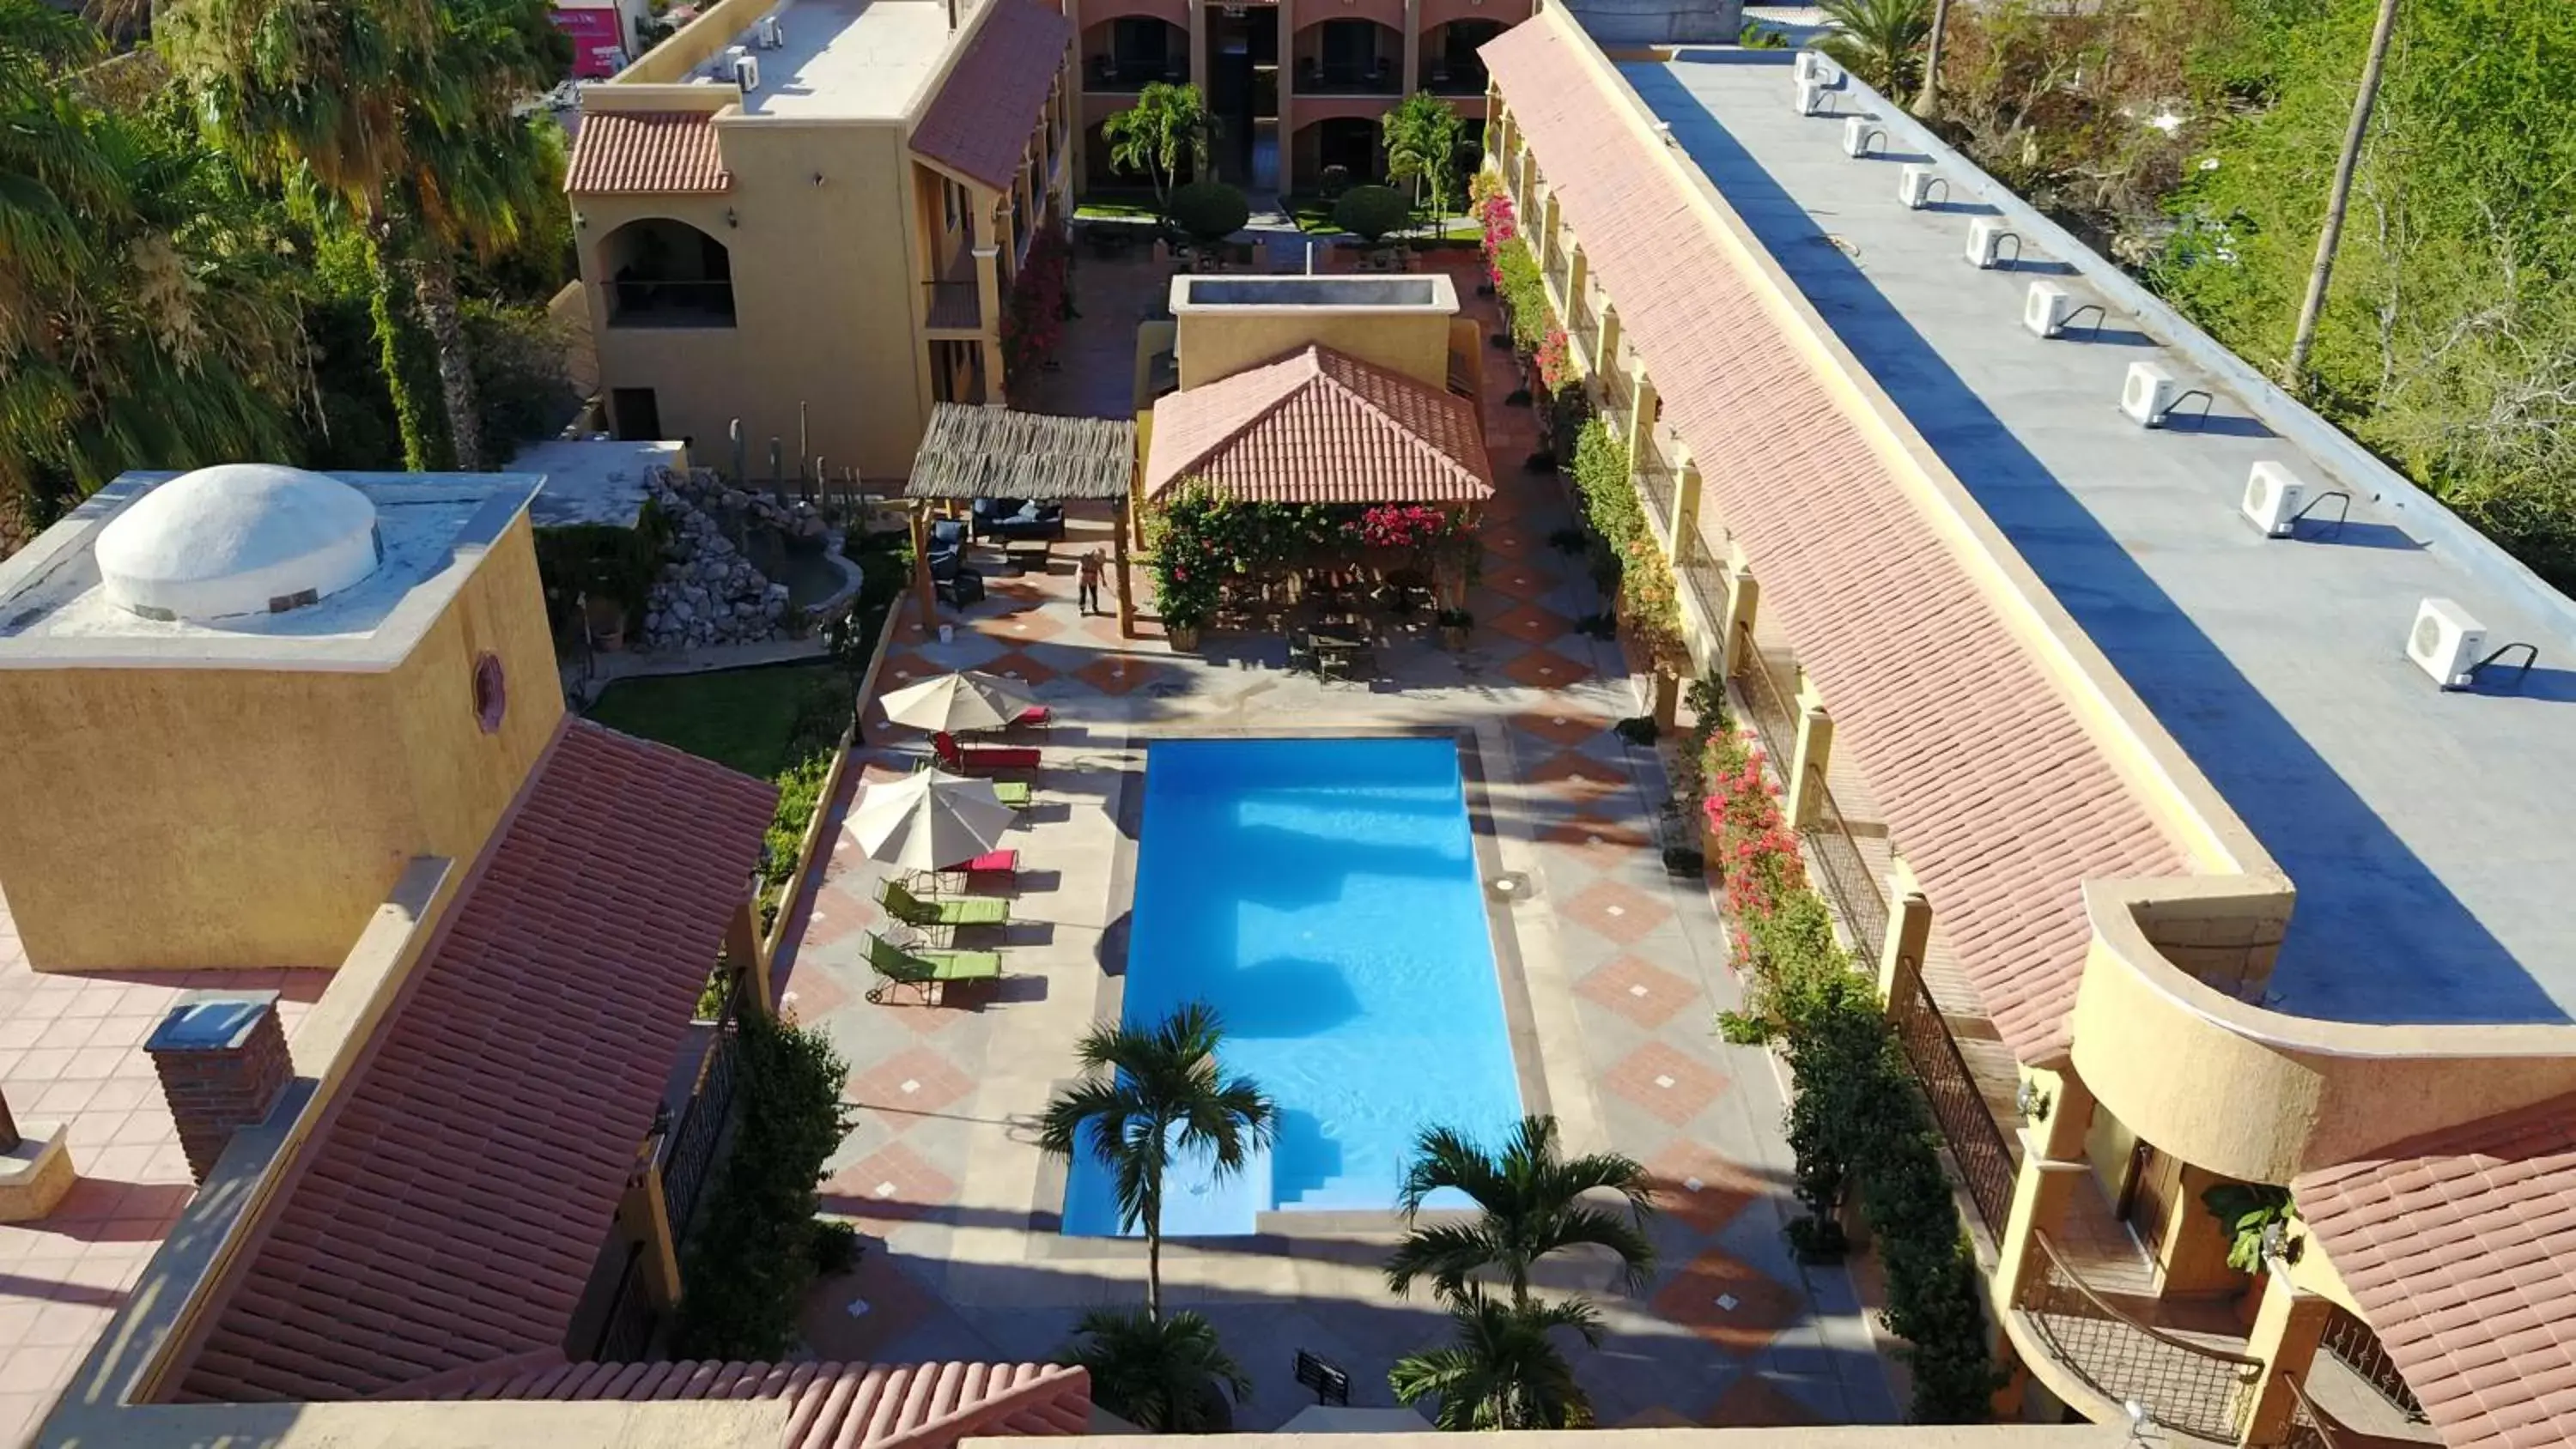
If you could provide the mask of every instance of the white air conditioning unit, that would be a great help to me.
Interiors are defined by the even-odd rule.
[[[760,86],[759,65],[756,57],[746,54],[735,59],[732,68],[733,81],[743,93],[755,92]]]
[[[2062,288],[2050,283],[2036,281],[2031,284],[2026,297],[2023,319],[2026,328],[2041,338],[2059,337],[2074,306],[2071,296]]]
[[[2485,629],[2451,599],[2423,598],[2407,641],[2406,653],[2445,690],[2465,689],[2472,683],[2472,669],[2481,659],[2485,646]]]
[[[1981,269],[1991,269],[1999,264],[2002,239],[2012,236],[2018,248],[2018,235],[2008,230],[1999,218],[1984,217],[1973,219],[1970,224],[1965,254],[1967,261]]]
[[[2127,369],[2120,404],[2122,410],[2143,427],[2152,428],[2162,427],[2178,393],[2175,376],[2163,367],[2147,362],[2132,362]]]
[[[1797,113],[1802,116],[1815,116],[1833,113],[1833,93],[1824,82],[1812,79],[1802,79],[1796,85],[1796,98]]]
[[[1883,151],[1887,145],[1886,132],[1869,117],[1855,115],[1848,119],[1843,133],[1842,144],[1846,155],[1856,159],[1865,156],[1873,139]]]
[[[1836,72],[1822,53],[1811,50],[1801,50],[1795,57],[1794,79],[1800,83],[1811,82],[1829,85],[1836,79]]]
[[[1928,205],[1930,186],[1939,178],[1934,166],[1910,163],[1901,169],[1898,193],[1901,203],[1909,209],[1921,209]]]
[[[2306,501],[2307,486],[2282,465],[2266,461],[2253,464],[2240,506],[2242,513],[2269,537],[2278,538],[2292,536],[2296,517]]]
[[[759,47],[765,49],[778,49],[784,46],[783,25],[775,14],[762,16],[757,29]]]

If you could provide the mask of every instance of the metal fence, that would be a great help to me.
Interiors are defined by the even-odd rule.
[[[1728,594],[1727,571],[1717,560],[1702,537],[1695,530],[1682,537],[1681,558],[1683,581],[1697,602],[1712,629],[1724,627]]]
[[[674,1236],[685,1236],[705,1189],[715,1154],[730,1116],[735,1091],[737,1043],[736,1010],[739,985],[727,989],[695,1090],[672,1130],[661,1163],[665,1202]]]
[[[2221,1444],[2237,1443],[2263,1366],[2258,1359],[2196,1345],[2138,1322],[2100,1296],[2067,1265],[2044,1233],[2033,1234],[2040,1251],[2039,1271],[2032,1276],[2020,1307],[2058,1359],[2092,1387],[2115,1401],[2142,1405],[2159,1425],[2175,1432]]]
[[[1885,939],[1890,915],[1885,896],[1820,771],[1810,769],[1807,787],[1814,806],[1810,820],[1801,830],[1811,858],[1842,915],[1857,949],[1873,957]]]
[[[2283,1375],[2282,1382],[2289,1391],[2290,1407],[2278,1449],[2339,1449],[2343,1441],[2332,1426],[2333,1421],[2317,1409],[2294,1377]]]
[[[1776,678],[1757,648],[1746,648],[1736,663],[1736,675],[1758,738],[1782,776],[1786,779],[1796,759],[1797,717],[1791,703],[1794,695]]]
[[[2019,1173],[2008,1141],[1989,1109],[1941,1010],[1922,978],[1919,961],[1901,958],[1887,1006],[1893,1028],[1982,1220],[1997,1239],[2003,1236]]]
[[[588,1358],[595,1362],[632,1363],[647,1358],[660,1320],[646,1285],[643,1263],[644,1245],[630,1244],[627,1258]]]
[[[2361,1319],[2339,1305],[2330,1308],[2319,1345],[2413,1423],[2427,1423],[2425,1411],[2373,1330]]]

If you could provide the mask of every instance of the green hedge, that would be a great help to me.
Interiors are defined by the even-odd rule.
[[[1513,341],[1521,351],[1534,353],[1558,325],[1544,287],[1539,263],[1527,244],[1516,236],[1497,245],[1493,254],[1496,290],[1507,311]]]
[[[748,1013],[739,1022],[735,1135],[704,1217],[682,1250],[682,1297],[672,1347],[679,1357],[724,1360],[774,1360],[789,1354],[799,1337],[798,1321],[831,1225],[817,1222],[824,1165],[851,1126],[841,1095],[849,1069],[822,1032]]]

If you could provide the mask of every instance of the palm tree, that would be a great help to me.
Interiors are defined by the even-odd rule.
[[[1412,180],[1417,207],[1427,201],[1435,220],[1444,220],[1455,209],[1458,180],[1457,154],[1463,141],[1464,125],[1454,107],[1427,91],[1416,91],[1383,117],[1382,124],[1389,178],[1399,181]]]
[[[1111,115],[1101,123],[1112,166],[1117,171],[1145,173],[1154,189],[1157,217],[1168,220],[1168,195],[1185,165],[1195,174],[1206,169],[1219,124],[1194,84],[1157,82],[1146,84],[1133,108]]]
[[[1918,51],[1930,34],[1928,0],[1819,0],[1819,8],[1837,29],[1818,44],[1820,50],[1887,96],[1899,96],[1915,84],[1921,72]]]
[[[2284,387],[2298,396],[2308,393],[2306,368],[2331,275],[2360,151],[2367,136],[2387,54],[2398,17],[2398,0],[2381,0],[2352,113],[2329,192],[2327,209],[2282,378]]]
[[[1277,1114],[1275,1105],[1250,1078],[1224,1076],[1216,1055],[1223,1033],[1218,1015],[1204,1002],[1189,1002],[1152,1028],[1096,1024],[1077,1049],[1086,1079],[1066,1089],[1045,1108],[1039,1133],[1042,1150],[1068,1160],[1087,1148],[1114,1175],[1122,1232],[1141,1227],[1148,1246],[1147,1315],[1161,1319],[1160,1257],[1163,1178],[1175,1158],[1207,1156],[1220,1179],[1240,1171],[1253,1153],[1273,1141]]]
[[[1429,1276],[1439,1294],[1454,1300],[1471,1291],[1477,1273],[1499,1267],[1517,1306],[1530,1304],[1529,1275],[1538,1259],[1564,1248],[1587,1244],[1608,1248],[1622,1263],[1624,1283],[1631,1292],[1641,1291],[1651,1275],[1655,1252],[1641,1225],[1651,1211],[1645,1169],[1632,1158],[1604,1152],[1567,1161],[1560,1156],[1557,1124],[1551,1116],[1525,1116],[1500,1154],[1488,1153],[1452,1129],[1434,1126],[1420,1134],[1398,1200],[1411,1230],[1384,1268],[1391,1291],[1404,1295],[1417,1277]],[[1430,1193],[1445,1188],[1460,1190],[1476,1203],[1481,1215],[1474,1223],[1421,1225],[1414,1221]],[[1626,1212],[1587,1203],[1584,1195],[1598,1190],[1616,1191],[1625,1200]]]
[[[1059,1352],[1057,1362],[1085,1368],[1091,1374],[1093,1398],[1102,1406],[1148,1432],[1198,1433],[1223,1431],[1232,1425],[1227,1395],[1235,1405],[1249,1402],[1253,1384],[1248,1374],[1224,1351],[1212,1326],[1197,1313],[1182,1311],[1163,1321],[1133,1310],[1093,1309],[1080,1318],[1074,1333],[1083,1340]]]
[[[1592,1418],[1590,1402],[1575,1380],[1572,1367],[1549,1334],[1556,1328],[1572,1328],[1589,1347],[1600,1343],[1600,1316],[1581,1298],[1560,1303],[1504,1302],[1471,1287],[1450,1309],[1457,1340],[1448,1346],[1423,1350],[1398,1361],[1388,1375],[1394,1396],[1409,1406],[1437,1397],[1436,1426],[1448,1431],[1588,1428]]]
[[[1914,114],[1928,120],[1938,118],[1941,104],[1939,89],[1942,55],[1952,0],[1934,0],[1923,71],[1922,84],[1912,108]]]
[[[544,0],[364,0],[330,4],[245,0],[173,0],[156,13],[156,42],[194,91],[211,137],[254,177],[294,184],[318,204],[350,214],[368,241],[378,289],[378,314],[410,466],[481,466],[480,416],[455,292],[452,255],[461,245],[485,252],[513,241],[536,207],[559,203],[540,168],[545,151],[511,113],[513,104],[548,87],[561,72],[569,42],[551,23]],[[446,448],[429,433],[429,412],[393,361],[400,315],[414,309],[433,346]],[[398,277],[410,294],[409,309],[392,295]]]

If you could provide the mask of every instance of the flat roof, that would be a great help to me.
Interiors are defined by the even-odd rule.
[[[578,438],[549,440],[523,448],[510,462],[514,471],[541,476],[542,484],[530,506],[531,523],[541,528],[593,525],[635,528],[658,470],[678,470],[685,465],[685,447],[679,442]]]
[[[761,23],[757,20],[688,77],[695,84],[734,86],[728,51],[738,45],[757,61],[760,84],[739,102],[743,115],[809,119],[891,120],[907,116],[935,72],[951,38],[947,0],[783,0],[763,17],[776,19],[784,44],[772,49],[760,48]],[[961,31],[972,4],[957,0]]]
[[[1967,162],[1919,149],[1920,132],[1891,121],[1888,153],[1854,161],[1841,150],[1845,118],[1796,115],[1786,54],[1706,49],[1620,70],[1833,329],[2289,875],[2300,897],[2266,1002],[2287,1013],[2363,1023],[2566,1021],[2576,1009],[2576,916],[2564,899],[2576,871],[2575,671],[2564,600],[2468,547],[2392,474],[2363,472],[2267,425],[2199,359],[2216,356],[2208,338],[2160,336],[2114,303],[2098,336],[2041,341],[2019,321],[2029,284],[2045,278],[2083,303],[2106,303],[2099,257],[2049,258],[2034,244],[2017,267],[1979,271],[1962,257],[1970,218],[1997,212],[1970,194]],[[2455,599],[2486,626],[2490,643],[2531,640],[2542,658],[2519,691],[2441,692],[2402,652],[2419,599]],[[2252,464],[2278,462],[2317,487],[2352,490],[2351,519],[2338,531],[2311,519],[2292,540],[2266,540],[2237,510]],[[2208,426],[2143,431],[2117,408],[2127,365],[2144,359],[2215,395]],[[1896,200],[1900,164],[1936,161],[1952,179],[1954,200],[1915,212]]]
[[[145,618],[107,598],[94,552],[101,529],[122,510],[179,473],[130,471],[100,490],[0,567],[0,668],[131,667],[256,667],[366,670],[388,668],[403,658],[538,489],[540,479],[526,474],[330,474],[375,504],[382,557],[376,569],[361,581],[314,604],[280,613],[208,621]]]

